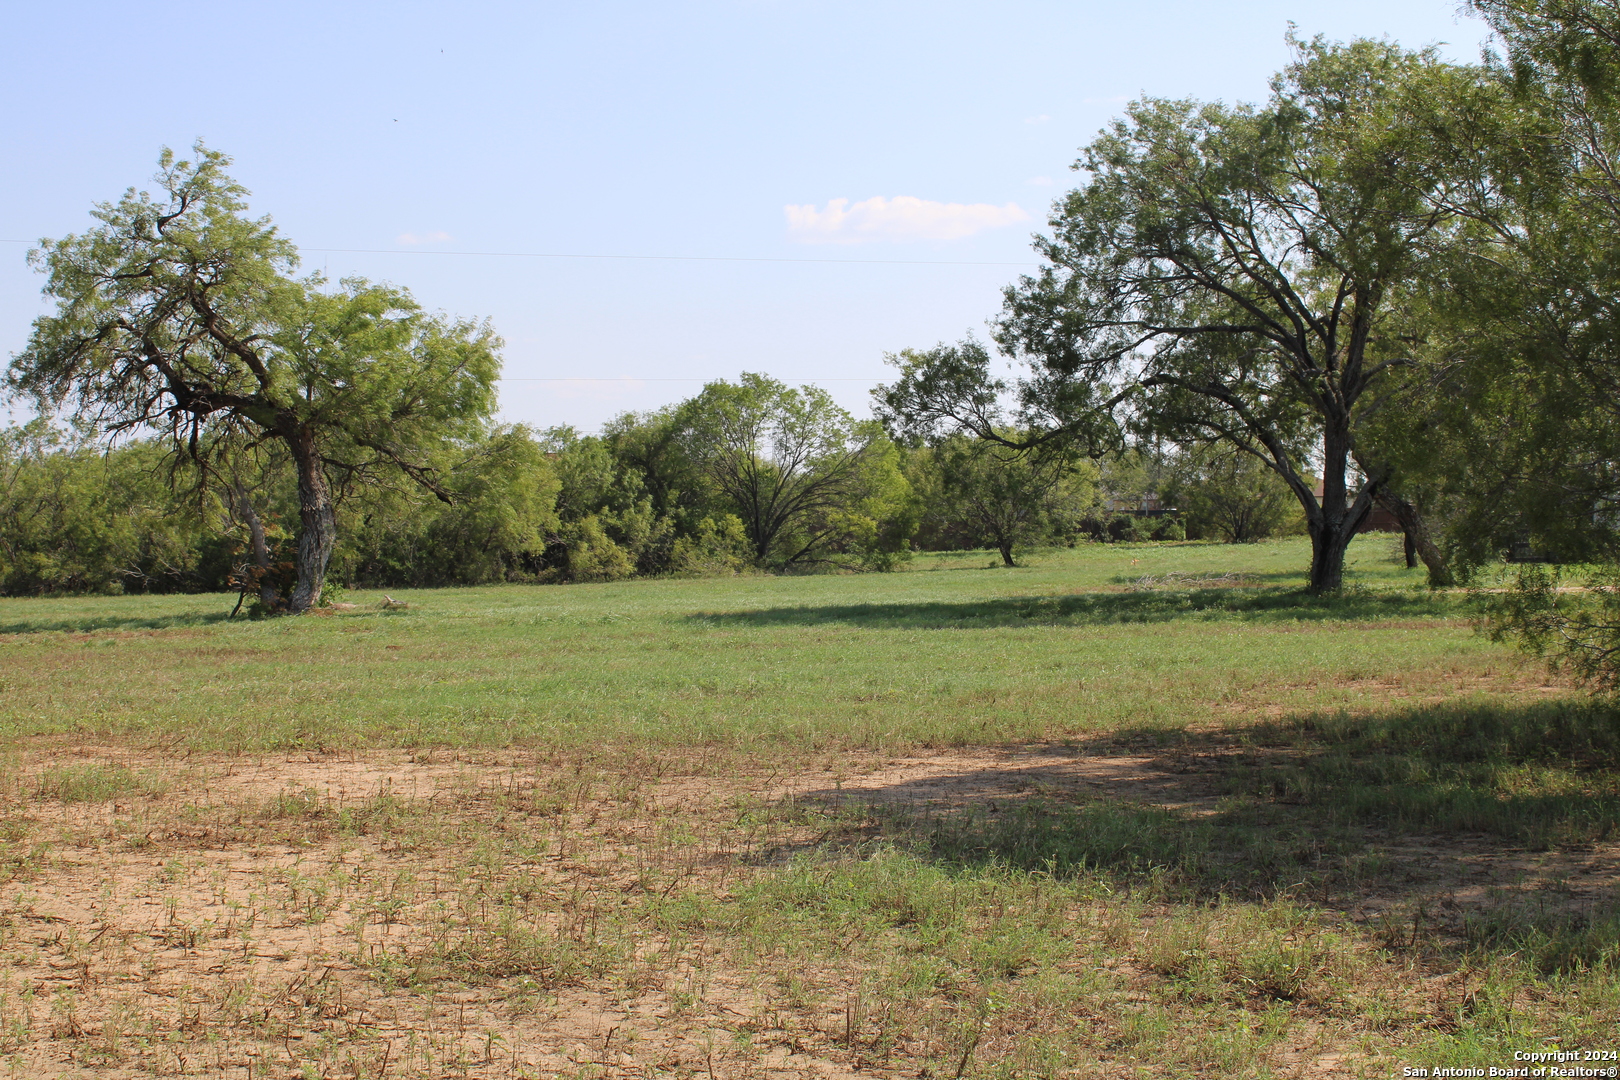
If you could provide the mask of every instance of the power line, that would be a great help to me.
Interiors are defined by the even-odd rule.
[[[402,255],[426,255],[576,260],[717,262],[722,263],[776,263],[799,264],[1019,267],[1030,267],[1037,264],[1030,262],[857,259],[657,255],[539,252],[508,252],[390,249],[361,249],[306,247],[300,251],[323,253]],[[36,242],[4,239],[0,243],[31,244]]]
[[[614,383],[618,382],[635,383],[702,383],[715,381],[711,379],[693,378],[643,378],[626,376],[613,378],[565,377],[501,377],[496,381],[509,382],[566,382],[570,383],[585,382]],[[881,383],[881,379],[836,378],[829,379],[819,378],[811,380],[816,383],[833,382]]]
[[[1035,265],[1029,262],[929,260],[827,259],[768,257],[597,254],[591,253],[494,252],[426,250],[358,249],[304,248],[313,252],[422,255],[452,255],[459,256],[594,260],[714,262],[727,263],[781,263],[804,264],[1023,267]]]

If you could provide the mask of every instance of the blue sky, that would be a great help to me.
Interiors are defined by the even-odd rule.
[[[692,395],[705,381],[757,370],[794,383],[817,381],[859,414],[889,352],[959,338],[997,312],[1002,287],[1033,263],[1028,240],[1071,179],[1076,150],[1136,95],[1258,101],[1287,55],[1284,38],[1290,20],[1306,35],[1387,37],[1473,61],[1486,31],[1447,0],[1239,3],[922,3],[735,0],[683,3],[213,3],[17,4],[0,45],[1,131],[11,166],[0,175],[0,240],[29,241],[84,230],[91,205],[149,182],[160,146],[188,147],[198,136],[235,158],[234,174],[304,253],[304,268],[406,284],[427,307],[492,320],[507,342],[502,414],[509,420],[592,429],[624,409],[649,409]],[[15,353],[44,305],[21,243],[0,243],[0,352]]]

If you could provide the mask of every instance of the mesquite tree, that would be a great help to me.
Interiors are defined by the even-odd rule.
[[[33,396],[43,411],[68,409],[111,434],[163,431],[180,452],[208,468],[213,453],[246,453],[269,442],[282,445],[296,471],[300,519],[296,584],[285,598],[269,585],[261,599],[271,610],[302,612],[318,602],[336,538],[333,488],[399,474],[450,501],[426,450],[480,430],[493,409],[499,342],[488,325],[428,316],[404,290],[350,279],[331,292],[319,278],[295,280],[296,252],[267,219],[246,216],[245,190],[225,173],[229,158],[198,144],[193,162],[162,152],[157,197],[135,190],[94,210],[99,226],[32,251],[30,261],[48,277],[43,291],[58,302],[55,313],[36,319],[28,345],[13,361],[7,379],[12,390]]]
[[[990,377],[988,359],[970,344],[910,356],[899,383],[879,391],[884,414],[963,428],[992,439],[998,394],[1014,390],[1021,407],[1017,426],[1094,442],[1122,429],[1184,442],[1219,441],[1252,456],[1282,479],[1302,506],[1313,543],[1310,588],[1324,592],[1340,587],[1345,548],[1370,511],[1385,476],[1351,474],[1367,416],[1399,406],[1402,389],[1418,356],[1409,292],[1466,219],[1455,192],[1450,158],[1470,110],[1492,108],[1492,92],[1478,72],[1377,41],[1335,45],[1296,42],[1296,61],[1274,80],[1272,100],[1259,107],[1143,99],[1085,149],[1076,166],[1088,179],[1054,207],[1051,235],[1036,242],[1045,267],[1009,288],[994,334],[1003,353],[1026,364],[1030,373],[1011,388]]]
[[[759,374],[744,373],[736,384],[716,380],[680,408],[679,416],[686,453],[740,518],[758,564],[782,567],[825,562],[833,549],[862,548],[880,564],[909,536],[909,525],[889,536],[899,505],[906,501],[907,486],[897,467],[894,448],[876,423],[856,421],[817,386],[794,388]]]

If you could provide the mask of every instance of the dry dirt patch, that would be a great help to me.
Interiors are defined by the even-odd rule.
[[[633,915],[647,901],[694,896],[724,902],[756,853],[785,843],[805,848],[826,833],[817,825],[764,811],[785,806],[951,808],[1036,798],[1132,800],[1207,816],[1217,808],[1222,754],[1094,755],[1045,748],[943,752],[907,757],[831,754],[774,769],[731,758],[577,758],[512,754],[425,759],[397,753],[177,759],[106,747],[49,745],[25,754],[6,775],[0,814],[11,840],[0,893],[0,1062],[31,1076],[209,1075],[226,1077],[609,1076],[773,1077],[912,1076],[931,1048],[901,1043],[876,1056],[852,1035],[861,1000],[829,994],[784,1000],[780,976],[728,953],[726,943]],[[1616,882],[1615,849],[1533,857],[1467,838],[1454,844],[1391,844],[1391,858],[1408,862],[1436,912],[1453,914],[1511,888],[1598,892]],[[1369,891],[1351,915],[1370,923],[1396,910],[1396,893]],[[59,798],[76,775],[115,789],[104,798]],[[1294,1059],[1321,1064],[1317,1053],[1295,1048]]]
[[[657,781],[557,759],[419,761],[397,754],[172,760],[105,747],[28,755],[8,776],[5,816],[29,854],[15,858],[0,896],[0,1061],[31,1075],[360,1076],[685,1075],[807,1077],[850,1076],[851,1055],[833,1045],[842,1014],[809,1015],[754,1039],[766,1006],[753,973],[730,970],[711,942],[639,932],[628,924],[603,935],[634,896],[724,892],[741,846],[724,822],[733,804],[772,789],[769,775],[746,783],[688,774]],[[65,800],[37,794],[76,769],[126,785],[105,800]],[[528,900],[524,925],[497,925],[489,915],[516,892]]]

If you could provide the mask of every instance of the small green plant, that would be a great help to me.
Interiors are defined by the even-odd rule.
[[[108,765],[99,763],[73,766],[51,766],[42,771],[37,781],[36,794],[39,798],[49,798],[67,802],[103,802],[133,795],[151,797],[164,794],[170,790],[172,779],[157,770],[136,771],[122,765]]]

